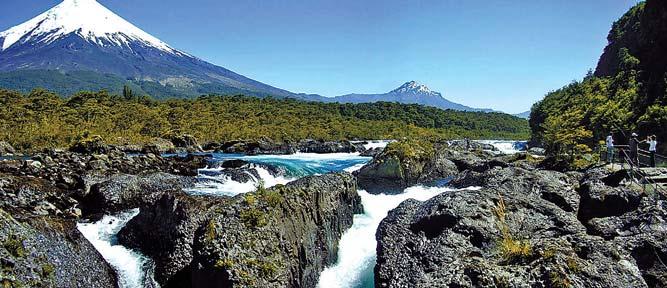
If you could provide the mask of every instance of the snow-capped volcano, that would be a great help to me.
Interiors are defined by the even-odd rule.
[[[391,102],[410,104],[418,104],[435,107],[443,109],[450,109],[464,111],[478,111],[489,112],[492,110],[486,109],[479,109],[452,102],[443,97],[441,93],[433,91],[426,86],[415,81],[410,81],[387,93],[381,94],[349,94],[325,99],[329,102],[352,103]]]
[[[26,22],[0,33],[0,71],[11,74],[0,78],[13,78],[7,83],[21,83],[20,87],[4,87],[25,90],[36,75],[33,71],[39,71],[41,87],[57,90],[65,80],[70,87],[80,83],[79,89],[104,89],[117,90],[120,82],[132,81],[146,93],[162,97],[185,97],[211,93],[238,93],[261,96],[266,95],[301,98],[305,97],[255,81],[226,69],[209,63],[173,48],[169,45],[125,20],[94,0],[65,0],[56,6]],[[115,87],[106,87],[99,83],[103,77],[106,82],[110,81],[114,83]],[[49,78],[62,78],[58,75],[65,75],[68,79],[57,82]],[[86,71],[85,79],[77,78],[81,71]],[[106,79],[109,75],[116,77],[111,80]],[[90,73],[99,73],[91,77]]]
[[[415,81],[411,81],[404,84],[398,88],[390,92],[390,93],[399,94],[412,94],[416,95],[420,94],[427,95],[442,97],[440,93],[432,91],[426,86]]]
[[[160,40],[147,33],[118,16],[94,0],[64,0],[62,3],[26,22],[1,33],[0,36],[3,40],[1,50],[5,50],[16,44],[31,42],[44,45],[52,43],[65,36],[73,33],[88,41],[102,46],[113,45],[130,47],[130,43],[137,42],[171,53],[180,53]]]

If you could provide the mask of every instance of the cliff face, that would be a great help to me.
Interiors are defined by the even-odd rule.
[[[40,179],[4,175],[0,173],[0,266],[0,283],[5,287],[116,287],[116,274],[92,245],[76,228],[76,222],[65,218],[73,217],[70,212],[63,213],[58,207],[65,204],[60,201],[50,200],[56,204],[48,203],[47,199],[56,197],[63,192]],[[54,215],[56,211],[60,211],[58,216]]]
[[[190,175],[205,164],[205,157],[175,158],[164,158],[153,155],[131,157],[119,151],[104,150],[91,155],[52,150],[34,155],[31,159],[18,159],[0,160],[0,286],[7,287],[117,287],[117,276],[114,270],[86,238],[77,230],[77,223],[83,217],[104,213],[114,213],[122,210],[145,206],[154,203],[161,195],[179,193],[183,187],[192,183],[195,178],[168,174],[164,172]]]
[[[327,265],[335,263],[339,240],[345,230],[351,227],[354,214],[362,211],[354,177],[346,173],[307,177],[285,185],[224,199],[175,195],[165,196],[152,206],[143,209],[120,233],[121,242],[141,250],[156,261],[156,279],[166,287],[227,287],[240,286],[263,287],[314,287],[317,283],[319,273]]]
[[[665,228],[667,214],[660,194],[647,195],[630,182],[625,171],[613,173],[603,168],[589,170],[585,173],[563,173],[524,167],[511,166],[506,168],[495,168],[482,172],[467,171],[458,176],[453,183],[480,186],[482,190],[465,190],[442,194],[424,202],[409,200],[390,212],[380,225],[376,235],[378,259],[375,269],[376,287],[654,287],[665,287],[667,283],[667,269],[659,260],[667,258],[667,235]]]
[[[649,0],[636,5],[617,21],[613,25],[608,37],[609,42],[599,60],[595,73],[598,77],[612,77],[618,74],[622,69],[621,50],[625,48],[628,53],[639,60],[640,77],[646,97],[640,104],[645,107],[660,99],[664,100],[665,90],[665,80],[667,76],[667,56],[665,52],[667,48],[667,4],[660,0]]]

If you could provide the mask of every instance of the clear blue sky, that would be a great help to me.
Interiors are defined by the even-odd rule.
[[[395,0],[260,0],[98,0],[104,5],[144,30],[176,48],[259,81],[295,92],[315,93],[330,96],[352,93],[376,93],[389,91],[410,80],[421,82],[453,101],[475,107],[491,108],[513,113],[525,111],[545,94],[583,76],[589,68],[594,68],[606,42],[606,36],[612,23],[638,0],[526,0],[522,1],[478,0],[401,1]],[[57,4],[59,0],[1,0],[0,30],[4,30],[31,18]]]

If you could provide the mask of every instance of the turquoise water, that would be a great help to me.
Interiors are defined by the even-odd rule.
[[[436,187],[415,186],[405,189],[402,194],[387,195],[383,194],[373,195],[362,190],[358,191],[364,206],[364,213],[355,215],[352,227],[346,231],[340,240],[337,262],[320,273],[318,288],[369,288],[374,287],[373,271],[376,260],[376,248],[375,233],[379,224],[389,211],[404,201],[411,198],[424,201],[442,193],[448,193],[454,190],[437,184]],[[321,154],[299,153],[292,155],[264,155],[250,156],[234,154],[213,154],[213,161],[223,161],[233,159],[239,159],[258,164],[268,164],[282,168],[286,171],[285,175],[273,176],[263,167],[255,167],[260,177],[247,183],[234,182],[218,174],[221,169],[202,168],[197,186],[189,191],[191,193],[217,196],[230,196],[253,191],[260,180],[268,187],[288,183],[301,177],[332,172],[345,171],[351,172],[359,169],[372,159],[354,154],[341,153],[335,154]],[[114,244],[113,237],[120,228],[136,214],[128,212],[109,217],[117,221],[104,220],[79,227],[86,236],[119,273],[122,287],[144,287],[147,279],[152,279],[142,267],[150,260],[139,254]],[[494,141],[493,145],[509,152],[516,148],[513,142],[505,141]]]
[[[233,159],[239,159],[258,164],[266,164],[284,168],[287,170],[288,174],[284,176],[293,177],[301,177],[318,174],[323,174],[331,172],[337,172],[367,163],[372,158],[368,157],[362,157],[355,153],[340,153],[326,154],[300,153],[289,155],[260,155],[252,156],[229,154],[217,154],[213,154],[214,161],[221,161]]]
[[[286,184],[302,177],[333,172],[346,171],[351,172],[360,168],[372,158],[362,157],[357,154],[340,153],[336,154],[321,154],[299,153],[291,155],[263,155],[251,156],[228,154],[213,154],[213,162],[220,162],[233,159],[244,160],[254,164],[263,164],[277,167],[286,173],[279,175],[272,175],[265,167],[259,166],[254,167],[259,177],[252,174],[248,174],[252,180],[247,182],[235,182],[221,172],[225,169],[217,168],[200,169],[196,186],[187,190],[189,194],[198,195],[221,196],[232,196],[253,191],[257,188],[260,182],[266,187],[270,187],[280,184]]]

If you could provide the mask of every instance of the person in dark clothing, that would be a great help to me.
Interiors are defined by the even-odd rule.
[[[632,133],[631,138],[629,141],[630,157],[629,161],[633,164],[638,165],[639,164],[638,159],[638,150],[639,140],[637,139],[638,135],[636,133]]]

